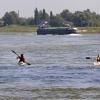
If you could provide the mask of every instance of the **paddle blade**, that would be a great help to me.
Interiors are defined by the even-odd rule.
[[[13,53],[16,53],[14,52],[16,51],[12,50]]]
[[[12,52],[16,54],[18,56],[19,56],[13,49]]]
[[[31,64],[27,62],[26,61],[27,65],[31,65]]]
[[[93,59],[90,57],[86,57],[86,59]]]

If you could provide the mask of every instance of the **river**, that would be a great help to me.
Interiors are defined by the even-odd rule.
[[[94,57],[96,57],[100,52],[100,34],[93,34],[89,33],[85,34],[69,35],[37,35],[34,33],[14,33],[12,32],[6,33],[1,32],[3,33],[0,33],[0,100],[69,100],[73,99],[74,100],[79,99],[79,100],[83,99],[88,100],[99,100],[100,98],[100,66],[94,66],[93,63]],[[17,56],[11,51],[14,50],[19,56],[22,52],[24,54],[27,62],[32,64],[30,65],[21,66],[17,64],[18,62],[16,58]],[[86,57],[91,57],[91,59],[86,59]]]

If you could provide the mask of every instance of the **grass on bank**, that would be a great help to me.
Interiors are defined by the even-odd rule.
[[[10,25],[8,26],[0,27],[0,32],[36,32],[38,27],[36,26],[26,26],[14,25]],[[78,31],[78,32],[85,33],[100,33],[100,27],[77,27]]]
[[[87,33],[100,33],[100,27],[76,27],[78,28],[78,32]]]
[[[24,26],[14,25],[10,25],[8,26],[0,27],[0,32],[36,32],[37,28],[37,26]]]

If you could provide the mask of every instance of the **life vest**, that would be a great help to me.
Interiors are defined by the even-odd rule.
[[[25,59],[22,53],[21,55],[19,63],[20,62],[25,62]]]

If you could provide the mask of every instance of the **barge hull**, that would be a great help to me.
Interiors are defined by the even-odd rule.
[[[60,35],[65,35],[73,33],[76,33],[76,30],[73,28],[39,28],[37,31],[37,35],[44,35],[48,34],[57,35],[55,34]]]

